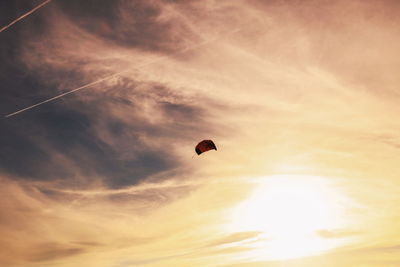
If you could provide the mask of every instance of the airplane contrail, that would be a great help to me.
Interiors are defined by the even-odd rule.
[[[130,69],[126,69],[128,70],[121,71],[108,76],[106,76],[100,79],[63,93],[48,99],[27,107],[6,115],[5,114],[5,118],[8,118],[23,112],[52,101],[62,97],[80,90],[84,89],[112,78],[120,75],[126,72],[130,71]],[[197,48],[215,41],[221,38],[221,35],[220,37],[209,39],[185,48],[169,55],[165,55],[159,56],[154,59],[134,67],[138,68],[143,67],[152,64],[164,59],[178,55]],[[235,29],[234,31],[227,33],[230,34],[237,33],[241,29]]]
[[[0,33],[12,26],[14,24],[26,17],[33,13],[37,10],[44,6],[53,0],[47,0],[45,1],[39,5],[35,7],[31,10],[19,17],[7,25],[3,27],[0,29]]]
[[[124,71],[116,73],[115,73],[111,75],[104,77],[103,78],[87,84],[82,86],[66,92],[56,96],[40,102],[36,104],[30,106],[17,111],[9,114],[5,116],[7,118],[15,115],[33,108],[35,107],[54,100],[60,98],[64,96],[72,93],[86,88],[96,84],[112,78],[119,75],[123,72],[126,72]]]

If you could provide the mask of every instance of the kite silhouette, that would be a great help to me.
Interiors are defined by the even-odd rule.
[[[217,148],[213,141],[211,140],[204,140],[200,142],[199,142],[195,148],[195,152],[199,155],[202,153],[207,152],[205,151],[213,150],[213,149],[217,150]]]

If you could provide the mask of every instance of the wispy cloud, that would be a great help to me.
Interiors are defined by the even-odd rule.
[[[0,43],[2,91],[5,96],[0,105],[1,112],[11,116],[0,121],[1,212],[0,219],[0,263],[9,266],[52,265],[57,266],[235,266],[278,266],[282,262],[262,261],[244,256],[259,243],[270,245],[268,237],[256,230],[229,231],[230,213],[240,201],[250,196],[260,177],[276,174],[317,175],[324,177],[344,193],[333,198],[335,204],[343,209],[341,227],[316,229],[312,234],[327,243],[340,239],[349,240],[345,245],[317,256],[286,262],[306,266],[357,266],[370,260],[372,266],[395,264],[397,247],[392,241],[397,235],[398,209],[392,204],[398,202],[398,124],[395,119],[398,113],[398,26],[398,4],[394,1],[346,1],[298,4],[284,1],[91,1],[54,1],[45,14],[37,13],[40,22],[36,31],[21,30]],[[194,144],[205,138],[212,138],[220,150],[192,159]],[[33,107],[39,103],[36,107],[14,116],[25,107]]]
[[[0,33],[4,31],[19,21],[25,18],[33,13],[37,10],[41,8],[51,2],[53,0],[47,0],[32,9],[26,13],[12,21],[12,22],[6,25],[1,28],[0,29]]]

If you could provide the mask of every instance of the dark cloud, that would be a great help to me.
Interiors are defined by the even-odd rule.
[[[162,1],[143,1],[139,0],[129,1],[122,0],[118,1],[96,0],[89,0],[84,2],[76,0],[70,1],[62,1],[58,3],[59,9],[80,27],[86,31],[111,42],[126,47],[134,47],[151,51],[170,52],[178,50],[183,48],[187,37],[196,38],[195,33],[191,32],[188,26],[172,17],[167,18],[165,17],[161,18],[164,6]]]
[[[164,85],[155,83],[142,83],[126,79],[122,79],[115,87],[109,88],[102,95],[89,93],[81,94],[81,98],[73,96],[46,104],[33,110],[8,119],[1,120],[0,125],[4,130],[0,133],[0,163],[0,169],[4,172],[23,179],[56,181],[65,186],[73,186],[78,187],[90,185],[94,179],[100,178],[105,185],[116,188],[132,185],[152,175],[178,167],[180,162],[173,155],[174,145],[173,140],[201,130],[203,123],[204,109],[196,103],[186,100]],[[40,81],[29,73],[22,84],[16,84],[14,80],[8,79],[10,83],[14,83],[29,102],[33,103],[45,95],[49,85],[40,86]],[[152,106],[152,110],[160,119],[159,123],[154,124],[144,117],[144,102]],[[114,108],[128,115],[129,119],[117,117],[110,113]],[[26,88],[33,88],[27,83],[34,83],[39,96],[34,96]],[[143,137],[153,139],[156,146],[147,144],[142,141]],[[101,135],[107,135],[106,141]],[[15,97],[13,103],[20,99]],[[11,93],[6,95],[13,97]]]
[[[17,18],[34,8],[45,1],[37,0],[32,1],[26,0],[16,0],[14,1],[1,1],[0,6],[0,27],[7,25],[13,21]],[[0,39],[3,41],[3,36],[5,41],[7,39],[4,37],[9,37],[14,35],[23,29],[30,28],[30,24],[35,24],[34,27],[40,27],[44,26],[41,19],[42,14],[33,13],[22,20],[13,25],[8,29],[1,33]]]
[[[189,106],[163,102],[158,104],[154,102],[162,111],[169,121],[159,126],[149,124],[133,111],[132,117],[137,116],[137,125],[131,125],[112,117],[93,118],[95,111],[89,112],[81,111],[89,108],[80,103],[75,103],[72,108],[62,103],[50,104],[43,108],[40,112],[23,114],[23,116],[1,121],[3,130],[0,134],[0,144],[2,148],[0,152],[0,168],[5,172],[25,179],[44,180],[69,180],[76,184],[77,180],[70,179],[77,176],[92,177],[102,177],[104,183],[111,187],[115,188],[132,185],[149,176],[178,166],[178,162],[169,146],[156,148],[148,146],[140,140],[141,136],[153,137],[156,142],[165,135],[171,137],[175,129],[174,124],[187,122],[196,113],[196,109]],[[114,141],[108,143],[97,135],[96,128],[98,124],[102,124],[102,128]],[[177,128],[185,129],[185,125],[181,125]],[[84,180],[79,183],[85,184]]]
[[[84,248],[80,247],[62,247],[64,246],[59,244],[53,243],[45,243],[47,244],[42,244],[37,246],[34,253],[32,253],[31,257],[30,255],[28,261],[37,262],[42,262],[49,261],[76,255],[84,253],[86,251]]]
[[[47,104],[14,117],[0,120],[0,171],[17,179],[55,182],[60,186],[80,188],[99,182],[111,188],[117,188],[133,185],[153,175],[179,167],[180,163],[174,152],[174,147],[195,133],[201,132],[205,112],[199,103],[189,101],[176,94],[175,90],[164,85],[122,78],[116,86],[100,85],[102,94],[80,92],[80,96],[72,95]],[[86,44],[105,41],[114,43],[116,48],[125,47],[166,52],[182,48],[185,44],[178,39],[193,35],[180,19],[176,21],[170,16],[163,17],[164,2],[148,1],[74,1],[55,1],[1,35],[6,38],[0,43],[0,72],[2,97],[0,101],[0,112],[4,115],[54,96],[55,91],[69,89],[97,79],[104,72],[100,68],[89,75],[81,70],[93,63],[93,59],[82,54],[72,54],[83,44],[73,41],[77,38]],[[5,6],[1,13],[7,14],[3,20],[14,18],[24,10],[29,10],[35,3],[20,0]],[[144,102],[151,105],[151,110],[158,119],[157,124],[148,120],[153,116],[145,112]],[[129,117],[128,119],[110,114],[113,109]],[[79,27],[68,28],[70,24]],[[61,24],[66,19],[69,24]]]
[[[55,181],[61,186],[84,188],[97,180],[109,187],[116,188],[132,185],[155,174],[176,168],[180,163],[174,155],[171,140],[199,129],[203,112],[195,103],[186,103],[169,88],[160,84],[148,84],[130,79],[121,79],[121,83],[108,89],[103,95],[87,94],[66,97],[11,118],[0,120],[0,171],[19,179],[41,181]],[[54,96],[54,88],[72,88],[90,81],[80,70],[90,61],[80,57],[66,60],[53,44],[42,42],[51,37],[46,30],[45,22],[49,23],[60,10],[74,23],[82,29],[99,37],[109,39],[119,45],[154,50],[178,48],[169,38],[174,26],[171,22],[158,22],[161,6],[143,1],[102,1],[99,5],[99,1],[69,1],[54,3],[24,23],[23,29],[17,27],[1,36],[10,37],[0,44],[0,55],[3,63],[0,67],[1,88],[0,113],[6,114]],[[150,123],[143,115],[142,101],[147,101],[162,119],[159,124]],[[15,17],[18,10],[30,7],[27,1],[18,1],[12,5],[7,6],[9,17]],[[129,116],[129,121],[109,114],[107,108],[121,110]],[[102,32],[102,28],[112,27],[113,32]],[[47,58],[47,52],[51,53],[51,48],[58,52]],[[123,12],[133,13],[127,18],[121,17]],[[143,137],[152,140],[151,145],[144,142]],[[66,37],[70,35],[74,33],[67,32]],[[32,66],[32,55],[35,61]]]

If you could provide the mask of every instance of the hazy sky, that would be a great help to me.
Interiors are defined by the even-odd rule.
[[[156,266],[315,267],[379,267],[400,266],[400,121],[400,2],[395,0],[300,1],[226,0],[180,1],[176,0],[53,0],[0,33],[0,266],[112,267]],[[44,1],[34,0],[8,0],[0,2],[0,29]],[[39,102],[114,74],[118,74],[87,88],[8,118],[4,116]],[[197,156],[193,147],[203,139],[213,139],[219,149]]]

